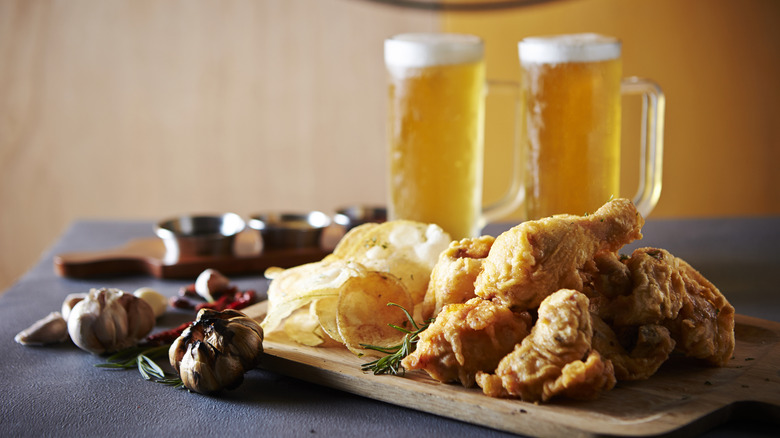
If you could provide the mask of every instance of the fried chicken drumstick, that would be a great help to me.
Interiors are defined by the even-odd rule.
[[[642,237],[641,230],[644,221],[630,200],[617,199],[607,203],[593,214],[585,216],[558,215],[543,219],[525,222],[498,236],[495,240],[475,282],[475,294],[484,299],[495,300],[517,311],[536,308],[549,295],[562,288],[583,290],[582,268],[598,253],[603,251],[614,252],[626,244]]]

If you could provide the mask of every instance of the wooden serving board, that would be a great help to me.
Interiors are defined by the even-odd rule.
[[[408,372],[405,376],[375,375],[361,371],[360,366],[365,361],[342,348],[313,348],[294,343],[280,331],[269,333],[264,342],[265,356],[261,364],[262,368],[313,383],[330,387],[378,400],[495,429],[526,435],[547,437],[570,436],[681,436],[696,435],[730,419],[749,413],[753,417],[780,419],[780,323],[736,315],[736,348],[734,356],[725,368],[709,368],[687,358],[673,357],[649,380],[637,382],[623,382],[594,402],[582,402],[563,399],[541,404],[485,396],[479,388],[464,388],[458,385],[439,383],[420,371]],[[258,309],[248,308],[251,316],[258,317]]]
[[[275,266],[286,268],[320,260],[332,250],[323,248],[277,249],[260,252],[242,248],[229,255],[207,256],[183,255],[174,261],[166,261],[166,251],[163,241],[157,238],[143,238],[130,241],[120,247],[99,251],[77,252],[59,254],[54,257],[55,272],[63,277],[86,278],[140,274],[153,276],[157,278],[195,278],[207,268],[215,269],[226,275],[262,274],[268,267]]]

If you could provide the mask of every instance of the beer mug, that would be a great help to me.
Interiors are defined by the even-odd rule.
[[[455,239],[477,236],[486,222],[511,212],[518,205],[519,177],[501,201],[486,207],[482,206],[484,147],[484,128],[486,85],[483,41],[476,36],[459,34],[430,33],[397,35],[386,40],[384,46],[385,63],[389,76],[389,109],[388,132],[389,140],[388,219],[406,219],[438,224]]]
[[[522,39],[518,45],[522,76],[524,124],[522,138],[525,147],[524,158],[525,219],[535,219],[561,213],[582,214],[594,211],[611,198],[620,196],[620,166],[621,94],[643,94],[643,109],[640,176],[639,188],[633,200],[641,214],[646,217],[657,203],[661,189],[664,96],[659,87],[649,80],[637,78],[622,79],[621,44],[618,39],[594,34],[575,34]]]

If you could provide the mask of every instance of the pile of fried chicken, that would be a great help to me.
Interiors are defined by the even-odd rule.
[[[420,335],[416,350],[401,362],[407,370],[421,369],[440,382],[458,382],[467,387],[478,385],[486,395],[542,402],[558,396],[590,400],[613,388],[617,381],[644,380],[653,375],[672,353],[696,358],[714,366],[724,366],[734,353],[734,309],[717,288],[686,262],[659,248],[638,248],[629,256],[618,254],[623,245],[642,238],[643,219],[629,199],[615,199],[587,216],[560,215],[522,223],[497,237],[485,236],[452,242],[434,267],[423,305],[423,317],[436,319]]]

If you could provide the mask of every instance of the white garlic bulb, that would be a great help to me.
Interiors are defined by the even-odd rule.
[[[117,289],[109,288],[91,289],[88,296],[73,307],[67,320],[68,332],[73,342],[80,348],[95,354],[118,351],[135,345],[151,331],[155,323],[154,311],[146,301]]]

